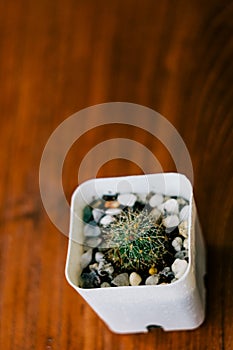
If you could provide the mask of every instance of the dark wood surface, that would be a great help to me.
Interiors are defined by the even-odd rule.
[[[1,216],[0,255],[0,348],[6,350],[59,349],[107,350],[180,349],[233,349],[233,254],[232,215],[233,193],[233,87],[233,1],[190,1],[182,0],[157,1],[39,0],[0,1],[0,6],[0,106],[1,128],[0,170],[1,178],[0,196]],[[188,147],[193,163],[195,179],[194,185],[195,195],[208,252],[207,313],[205,323],[198,330],[165,333],[160,329],[148,334],[124,335],[113,335],[84,301],[66,282],[64,271],[68,239],[55,228],[45,213],[40,197],[38,181],[39,163],[46,141],[57,126],[72,114],[88,106],[111,101],[125,101],[144,105],[156,110],[173,123]],[[159,160],[165,172],[174,169],[174,164],[165,147],[146,131],[128,127],[107,127],[97,128],[83,135],[70,151],[64,164],[63,181],[68,201],[77,183],[77,169],[84,155],[100,142],[111,138],[126,137],[140,142],[151,150]],[[112,160],[101,167],[98,176],[138,174],[142,172],[139,166],[130,161]],[[86,168],[86,177],[91,176],[91,169]],[[53,183],[53,178],[48,173],[48,182]]]

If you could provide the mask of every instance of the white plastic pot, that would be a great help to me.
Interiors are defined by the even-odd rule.
[[[191,183],[183,174],[172,173],[156,174],[96,179],[90,180],[80,185],[75,191],[72,197],[69,244],[66,267],[66,277],[70,285],[81,295],[113,332],[118,333],[128,333],[147,332],[151,326],[161,326],[165,331],[194,329],[203,322],[205,315],[205,295],[204,276],[206,272],[205,261],[205,249],[196,211]],[[78,280],[81,273],[80,259],[83,252],[83,227],[82,216],[83,208],[96,197],[100,197],[108,192],[117,193],[131,192],[140,193],[145,193],[150,191],[162,193],[171,196],[181,196],[190,201],[189,224],[188,232],[189,236],[189,265],[184,275],[178,280],[172,284],[148,286],[148,285],[105,288],[82,289],[78,285]]]

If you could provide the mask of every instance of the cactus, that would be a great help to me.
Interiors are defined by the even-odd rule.
[[[149,267],[164,266],[167,255],[170,254],[167,248],[168,246],[168,239],[164,227],[161,222],[161,220],[156,222],[154,217],[145,210],[138,212],[128,209],[127,211],[123,211],[121,215],[112,223],[102,229],[103,236],[107,249],[105,253],[105,258],[110,261],[121,270],[148,271]]]

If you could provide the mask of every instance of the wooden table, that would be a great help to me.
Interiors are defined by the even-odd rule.
[[[1,0],[0,5],[0,84],[1,148],[0,164],[1,174],[0,203],[1,207],[0,264],[0,316],[0,347],[5,350],[60,349],[98,350],[103,349],[123,350],[162,349],[232,349],[233,345],[233,268],[232,210],[233,198],[233,120],[232,116],[233,98],[233,1],[188,1],[184,0],[142,1],[63,0],[7,1]],[[205,323],[197,330],[166,333],[159,329],[147,334],[127,335],[113,335],[83,300],[66,282],[64,271],[68,239],[50,221],[41,202],[38,182],[40,159],[47,140],[58,125],[74,113],[92,105],[112,101],[121,101],[144,105],[158,111],[170,121],[180,134],[187,146],[192,160],[195,178],[194,185],[195,195],[208,252],[207,313]],[[164,145],[146,131],[132,126],[107,125],[90,130],[81,136],[70,150],[65,160],[63,172],[63,185],[68,201],[77,183],[77,170],[84,156],[100,142],[119,137],[135,140],[149,149],[158,159],[164,171],[176,170],[174,161]],[[114,159],[101,166],[96,176],[113,176],[142,173],[141,165],[136,163],[132,161]],[[51,196],[56,189],[53,185],[53,173],[48,172],[47,182],[51,185]],[[88,178],[95,176],[90,164],[84,175]],[[68,219],[64,212],[64,223]]]

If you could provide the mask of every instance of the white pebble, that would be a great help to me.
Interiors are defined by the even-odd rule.
[[[179,222],[179,219],[177,215],[171,215],[167,216],[167,217],[163,219],[163,224],[166,228],[170,228],[178,226]]]
[[[127,206],[132,207],[135,203],[137,199],[136,195],[128,193],[129,194],[122,194],[118,195],[117,199],[120,204],[124,206]]]
[[[87,250],[83,255],[82,253],[80,264],[82,269],[86,268],[90,263],[92,259],[92,249]]]
[[[177,252],[181,250],[182,246],[182,239],[181,237],[177,237],[172,241],[172,245]]]
[[[188,239],[187,237],[183,242],[183,247],[186,249],[188,249],[188,244],[189,246]]]
[[[92,211],[92,214],[95,221],[96,222],[98,223],[101,218],[104,214],[104,211],[100,209],[96,208],[95,207]]]
[[[159,276],[156,274],[150,276],[146,279],[145,284],[148,285],[157,285],[159,281]]]
[[[132,272],[129,277],[129,282],[131,286],[137,286],[141,283],[142,279],[140,275],[135,272]]]
[[[190,207],[189,205],[185,205],[181,210],[180,213],[179,217],[180,215],[180,221],[188,220],[189,213]]]
[[[112,283],[117,286],[129,286],[129,277],[127,273],[122,273],[118,275],[112,280]]]
[[[186,260],[182,260],[178,258],[178,259],[175,260],[171,267],[174,274],[177,279],[181,278],[185,272],[188,266],[188,264]]]
[[[150,198],[149,203],[149,205],[152,207],[156,207],[160,205],[161,204],[162,204],[164,197],[163,199],[163,195],[159,194],[155,194]]]
[[[178,226],[179,231],[180,235],[181,235],[185,238],[189,237],[188,236],[188,222],[186,221],[182,221]]]
[[[110,264],[112,263],[108,263],[104,260],[103,260],[99,262],[98,271],[99,275],[103,276],[104,275],[107,273],[107,274],[111,275],[114,271],[114,269],[112,265]]]
[[[164,211],[169,212],[167,213],[178,214],[179,212],[179,207],[178,203],[176,199],[170,198],[172,199],[170,199],[163,203],[163,207]]]
[[[96,252],[95,256],[95,260],[96,262],[100,262],[100,261],[104,260],[104,254],[101,252]]]
[[[97,226],[92,225],[88,224],[87,223],[84,227],[84,236],[87,237],[96,237],[100,235],[101,231],[99,227]]]
[[[110,215],[106,215],[100,220],[100,224],[104,226],[107,226],[108,225],[115,220],[114,217],[113,217]]]
[[[111,215],[112,216],[121,214],[122,210],[123,209],[115,208],[110,208],[108,209],[104,212],[108,215]]]

